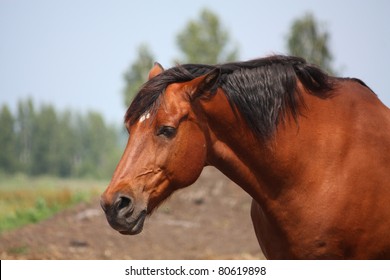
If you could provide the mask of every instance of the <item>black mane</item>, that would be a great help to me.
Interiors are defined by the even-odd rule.
[[[297,121],[298,107],[301,94],[296,86],[298,79],[311,93],[325,98],[327,94],[333,87],[332,79],[316,66],[306,63],[305,59],[289,56],[272,56],[244,62],[230,63],[218,65],[186,64],[171,68],[145,83],[126,112],[125,121],[133,124],[146,112],[156,112],[159,106],[161,98],[168,84],[189,81],[218,67],[221,73],[217,86],[223,89],[232,107],[241,113],[254,133],[264,138],[268,137],[273,133],[280,118],[283,118],[288,110]]]

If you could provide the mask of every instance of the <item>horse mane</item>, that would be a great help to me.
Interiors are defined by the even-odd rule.
[[[207,73],[215,68],[219,68],[221,74],[216,86],[222,88],[235,112],[240,112],[254,133],[264,138],[269,137],[275,130],[280,119],[284,120],[286,113],[290,111],[296,122],[299,114],[299,104],[303,101],[297,83],[298,79],[310,93],[325,99],[333,86],[333,79],[316,66],[309,64],[302,58],[289,56],[276,55],[248,61],[215,65],[193,64],[184,64],[169,69],[145,83],[126,112],[125,121],[132,125],[144,114],[148,112],[152,114],[156,112],[159,106],[166,87],[171,83],[186,82]]]

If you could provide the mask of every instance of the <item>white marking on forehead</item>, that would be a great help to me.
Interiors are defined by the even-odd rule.
[[[150,118],[150,114],[151,113],[147,112],[145,113],[140,117],[139,122],[140,123],[144,122],[145,120]]]

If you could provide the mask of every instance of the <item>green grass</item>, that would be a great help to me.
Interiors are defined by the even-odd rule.
[[[85,179],[65,179],[49,177],[35,177],[31,178],[23,175],[15,176],[0,176],[0,232],[16,228],[31,223],[36,223],[51,216],[60,211],[66,208],[81,202],[88,202],[91,198],[100,194],[107,185],[108,181],[101,181]]]

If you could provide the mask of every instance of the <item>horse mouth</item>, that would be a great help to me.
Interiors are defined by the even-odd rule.
[[[126,224],[127,225],[122,225],[122,227],[118,232],[124,235],[135,235],[140,233],[141,232],[142,232],[145,219],[147,215],[146,211],[142,211],[137,218],[137,219],[131,222]]]

